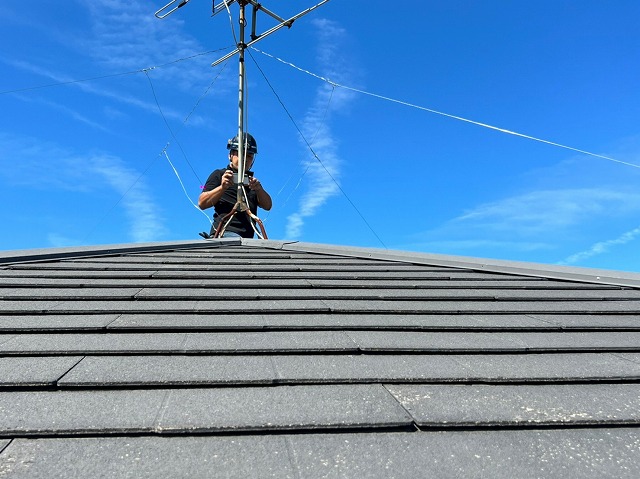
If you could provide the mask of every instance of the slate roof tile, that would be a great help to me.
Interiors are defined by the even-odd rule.
[[[640,274],[280,241],[226,239],[10,252],[0,253],[0,476],[12,477],[209,477],[214,473],[221,477],[490,477],[640,477]]]
[[[405,433],[350,433],[334,434],[213,436],[137,437],[67,438],[34,440],[16,439],[3,451],[4,469],[12,478],[37,477],[68,477],[75,474],[87,477],[126,477],[147,478],[168,477],[211,477],[212,471],[219,477],[264,477],[288,479],[298,478],[377,477],[488,477],[510,479],[517,477],[610,477],[633,479],[637,477],[637,450],[640,445],[640,436],[636,428],[491,430]]]
[[[52,357],[42,356],[34,357],[0,357],[0,388],[21,387],[42,387],[55,386],[60,379],[70,370],[76,366],[84,357],[78,356]]]
[[[596,425],[605,422],[610,425],[625,424],[640,426],[640,388],[635,384],[554,384],[545,385],[388,385],[388,389],[413,417],[418,425],[424,427],[440,427],[444,424],[455,426],[483,426],[502,425],[549,426],[559,423],[575,426]]]

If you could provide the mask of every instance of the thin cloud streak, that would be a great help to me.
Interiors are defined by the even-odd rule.
[[[577,264],[598,255],[609,252],[613,247],[623,245],[631,242],[639,238],[640,238],[640,227],[638,227],[621,235],[617,238],[596,243],[586,250],[569,256],[559,263],[561,265],[568,265]]]
[[[78,112],[64,105],[41,98],[33,98],[21,94],[17,94],[16,97],[27,103],[37,103],[64,113],[72,118],[93,128],[106,132],[110,132],[110,130],[104,126],[90,119]]]
[[[7,160],[21,159],[14,163],[14,168],[0,170],[0,174],[9,185],[18,186],[27,185],[34,190],[45,190],[50,192],[63,191],[71,192],[82,201],[82,197],[87,195],[94,196],[97,191],[114,190],[118,196],[113,208],[121,207],[128,220],[130,237],[136,242],[145,242],[160,239],[166,230],[158,213],[158,208],[146,184],[137,171],[125,165],[121,159],[115,156],[104,154],[78,155],[53,144],[49,144],[30,138],[18,138],[0,134],[0,161],[6,155]],[[54,246],[60,246],[60,234],[56,232],[47,232],[48,237],[56,238]],[[92,179],[89,185],[86,178]],[[41,160],[47,158],[46,163]],[[109,215],[110,210],[104,214]]]
[[[339,170],[338,172],[339,161],[334,148],[334,142],[327,124],[318,125],[322,120],[322,116],[319,116],[319,105],[322,101],[323,93],[322,90],[317,94],[316,105],[307,115],[304,122],[303,133],[306,138],[316,132],[314,143],[312,147],[322,162],[322,166],[315,158],[307,160],[303,165],[307,180],[310,181],[309,189],[302,197],[297,211],[288,217],[286,232],[286,238],[298,239],[302,233],[305,219],[313,216],[319,208],[323,206],[329,198],[338,192],[338,187],[334,181],[338,181]]]
[[[119,158],[105,155],[90,157],[89,164],[89,169],[103,178],[108,185],[122,195],[121,203],[130,224],[130,233],[134,242],[146,242],[154,240],[161,236],[164,230],[159,219],[156,214],[157,207],[151,198],[144,183],[137,172],[125,166]]]
[[[7,62],[17,68],[34,73],[59,83],[64,83],[73,82],[67,86],[73,86],[80,89],[86,93],[101,96],[107,98],[156,114],[158,113],[158,106],[153,102],[146,102],[130,95],[125,95],[107,89],[94,87],[91,83],[87,82],[74,82],[74,80],[66,75],[59,74],[30,63],[22,61]],[[165,117],[177,120],[183,120],[184,115],[164,106],[163,111]]]
[[[188,62],[165,64],[180,58],[188,58],[205,50],[199,41],[184,31],[185,22],[178,18],[164,22],[154,17],[153,12],[155,8],[149,3],[118,0],[79,0],[89,14],[90,30],[85,37],[78,36],[59,40],[66,45],[73,45],[81,58],[75,63],[86,73],[76,77],[41,66],[47,61],[2,61],[16,68],[50,79],[54,83],[66,83],[87,93],[104,97],[158,115],[158,108],[149,90],[149,81],[143,77],[142,69],[148,69],[147,73],[160,92],[179,90],[188,93],[207,90],[209,95],[228,92],[233,83],[230,78],[222,76],[216,80],[217,89],[209,91],[207,87],[216,75],[210,66],[211,60],[207,55],[190,58]],[[105,88],[94,82],[76,81],[84,78],[99,77],[106,72],[110,74],[134,73],[143,89],[145,101],[140,95],[122,94],[121,90]],[[183,121],[185,114],[171,108],[160,98],[164,116],[172,120]],[[189,120],[192,125],[206,125],[205,119],[193,114]],[[158,65],[165,65],[161,68],[153,68]],[[163,93],[164,98],[170,94]]]
[[[549,261],[557,261],[558,255],[567,256],[566,243],[578,245],[585,229],[598,229],[598,225],[610,223],[614,217],[620,220],[630,217],[636,217],[640,210],[640,195],[632,190],[616,189],[605,187],[588,188],[550,189],[529,192],[505,198],[499,201],[482,204],[463,214],[446,222],[439,227],[413,236],[410,248],[450,254],[462,254],[480,257],[492,256],[510,258],[535,251],[550,258]],[[640,236],[639,228],[613,240],[596,244],[588,250],[571,256],[563,261],[567,264],[583,261],[594,255],[603,253],[614,246],[630,242]]]
[[[606,188],[580,188],[572,189],[541,190],[507,198],[496,202],[484,204],[453,220],[452,223],[464,224],[466,229],[470,225],[493,231],[506,231],[530,234],[538,234],[572,226],[585,221],[597,215],[608,214],[612,211],[622,214],[640,210],[640,194],[613,190]]]
[[[110,70],[126,71],[155,66],[177,58],[185,58],[206,50],[197,39],[185,32],[185,22],[179,13],[164,21],[156,18],[153,14],[156,8],[148,2],[134,2],[123,0],[81,0],[90,13],[92,24],[93,36],[87,43],[88,49],[95,60]],[[211,60],[204,56],[191,61],[192,68],[187,68],[184,63],[166,66],[161,69],[162,81],[171,82],[172,87],[188,92],[210,83],[212,75]],[[166,52],[171,52],[171,58],[167,58]]]
[[[303,233],[305,220],[315,215],[320,208],[333,196],[339,192],[340,160],[337,150],[337,143],[328,125],[331,112],[339,108],[343,108],[354,96],[342,90],[337,91],[329,85],[324,84],[318,88],[313,106],[309,109],[302,123],[302,133],[310,144],[322,164],[315,157],[307,160],[302,165],[305,176],[310,183],[307,191],[303,194],[297,211],[287,217],[286,238],[298,239]],[[319,33],[318,43],[321,47],[318,53],[319,66],[327,76],[343,76],[348,70],[338,66],[345,61],[339,55],[339,47],[346,35],[345,30],[333,22],[320,19],[312,22]],[[304,148],[308,149],[307,143],[302,141]]]

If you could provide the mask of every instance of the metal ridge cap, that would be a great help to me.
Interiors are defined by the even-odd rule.
[[[405,251],[374,248],[343,246],[316,243],[292,242],[281,242],[279,249],[312,252],[371,259],[390,260],[419,264],[476,270],[480,271],[541,277],[550,279],[554,279],[632,287],[640,287],[640,273],[569,266],[554,265],[539,263],[469,257]]]
[[[300,243],[296,240],[275,240],[265,239],[267,240],[252,238],[241,238],[242,246],[257,247],[272,249],[286,249],[287,245]]]
[[[158,242],[132,243],[104,245],[32,249],[0,251],[0,265],[26,262],[55,260],[72,258],[98,256],[128,253],[162,251],[180,248],[205,248],[215,246],[228,246],[242,244],[237,238],[223,238],[207,240],[185,240]]]

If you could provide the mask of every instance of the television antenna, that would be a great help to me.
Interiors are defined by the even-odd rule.
[[[229,9],[232,4],[237,4],[239,8],[239,21],[240,30],[236,49],[212,63],[212,67],[225,61],[237,54],[239,67],[238,110],[238,171],[237,198],[236,203],[230,214],[221,221],[221,227],[239,211],[244,212],[252,219],[258,223],[265,239],[267,238],[262,221],[250,211],[245,199],[243,183],[246,167],[245,155],[246,155],[244,124],[246,115],[245,92],[245,50],[252,45],[276,32],[284,27],[290,28],[296,20],[318,8],[330,0],[322,0],[315,5],[287,19],[283,18],[265,7],[256,0],[221,0],[218,4],[213,0],[212,5],[212,16]],[[155,12],[155,16],[160,19],[165,18],[186,5],[191,0],[173,0]],[[261,33],[256,33],[258,16],[260,11],[276,20],[279,24]],[[251,41],[245,43],[247,23],[246,8],[252,6],[250,32]],[[218,237],[219,231],[213,236]]]

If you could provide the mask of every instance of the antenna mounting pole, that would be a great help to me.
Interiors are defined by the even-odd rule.
[[[241,205],[241,210],[244,211],[248,208],[244,200],[243,181],[245,170],[244,122],[245,98],[244,83],[245,85],[245,52],[246,46],[245,41],[245,29],[246,25],[245,8],[248,2],[247,0],[238,0],[240,11],[239,17],[240,33],[239,42],[237,46],[239,58],[239,84],[238,107],[238,174],[237,197],[237,204]]]

